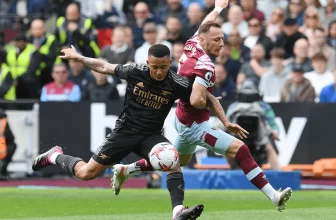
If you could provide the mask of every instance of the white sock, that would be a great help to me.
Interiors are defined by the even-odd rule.
[[[261,190],[270,200],[274,203],[276,199],[279,192],[277,191],[269,184],[269,183],[265,185]]]
[[[185,207],[182,205],[178,205],[174,207],[173,212],[173,216],[174,218],[176,214],[180,211],[181,211],[182,207],[183,208]]]
[[[50,158],[50,162],[53,164],[56,164],[56,160],[58,156],[58,155],[62,154],[58,152],[54,152],[51,156]]]
[[[128,165],[124,165],[126,166],[125,172],[127,172],[127,174],[132,174],[132,175],[136,173],[141,172],[141,170],[139,166],[138,167],[137,162],[135,162],[133,163]]]

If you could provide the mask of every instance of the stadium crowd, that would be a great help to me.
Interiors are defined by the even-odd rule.
[[[89,57],[99,57],[111,63],[125,64],[132,62],[145,65],[149,46],[160,42],[170,48],[173,62],[172,69],[177,71],[179,59],[183,52],[184,43],[195,33],[202,20],[214,7],[215,0],[94,0],[72,0],[0,0],[1,57],[0,62],[0,97],[7,100],[26,99],[39,99],[43,101],[101,101],[117,99],[124,95],[125,82],[89,70],[80,63],[72,60],[66,63],[58,58],[61,49],[73,46],[82,54]],[[237,91],[244,80],[253,81],[260,91],[265,102],[336,102],[335,79],[336,81],[336,0],[230,0],[230,6],[222,12],[218,22],[222,27],[225,38],[225,45],[219,57],[214,60],[216,64],[216,73],[215,96],[222,96],[225,101],[235,101]]]

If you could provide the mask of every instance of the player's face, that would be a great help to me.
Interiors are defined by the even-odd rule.
[[[152,79],[159,81],[161,81],[165,79],[167,75],[172,62],[172,61],[169,56],[167,56],[160,58],[149,56],[147,62],[147,64],[150,70],[150,75]]]
[[[200,40],[204,42],[203,43],[204,47],[203,48],[208,55],[218,57],[220,53],[220,50],[223,48],[224,44],[224,36],[221,29],[219,28],[211,27],[209,31],[206,35],[202,36]]]

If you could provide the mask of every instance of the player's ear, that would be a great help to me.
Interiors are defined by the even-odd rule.
[[[172,59],[170,59],[169,67],[171,67],[172,63]]]
[[[205,38],[203,34],[201,34],[200,36],[199,34],[199,39],[201,44],[204,42]]]

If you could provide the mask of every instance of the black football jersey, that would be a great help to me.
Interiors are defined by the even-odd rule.
[[[162,81],[157,81],[151,78],[149,68],[145,65],[139,65],[132,63],[133,64],[118,65],[115,70],[115,76],[116,76],[127,81],[127,86],[126,90],[124,108],[116,123],[115,130],[116,131],[122,130],[126,132],[149,134],[156,134],[161,132],[164,122],[176,99],[182,98],[188,101],[192,90],[193,82],[186,78],[178,75],[174,72],[170,70],[166,78]]]

